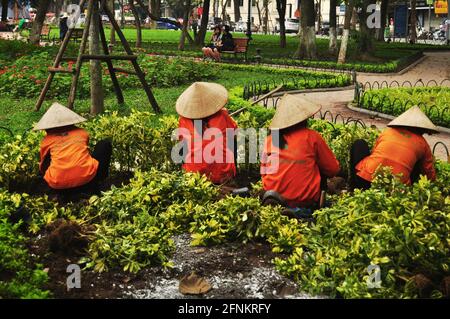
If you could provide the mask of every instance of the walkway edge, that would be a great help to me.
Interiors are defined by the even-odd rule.
[[[295,90],[278,92],[273,94],[272,97],[275,97],[282,96],[285,94],[293,94],[312,93],[328,92],[341,91],[353,90],[355,89],[355,85],[349,85],[351,86],[339,87],[325,88],[309,89]]]
[[[350,102],[347,104],[347,108],[348,108],[353,111],[373,116],[375,116],[386,119],[390,120],[394,120],[395,116],[389,115],[382,113],[365,109],[356,107],[352,105],[354,103]],[[450,129],[445,127],[437,126],[438,131],[443,133],[450,134]]]

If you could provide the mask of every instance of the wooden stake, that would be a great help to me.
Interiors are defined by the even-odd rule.
[[[123,94],[118,81],[114,67],[111,60],[106,60],[109,72],[117,98],[117,100],[119,104],[123,104],[124,103],[124,99]],[[109,56],[108,44],[107,43],[103,25],[101,18],[99,21],[100,27],[99,25],[100,33],[100,38],[103,48],[104,54],[108,56]]]
[[[71,37],[74,30],[73,28],[70,28],[66,34],[54,62],[53,66],[54,68],[58,68],[62,60],[65,50],[66,50]],[[38,111],[41,107],[45,99],[46,95],[47,94],[55,74],[55,73],[52,72],[49,74],[43,89],[35,106],[36,111]],[[80,4],[80,8],[84,6],[86,0],[81,0]]]
[[[82,57],[85,51],[88,38],[91,21],[94,2],[97,2],[97,0],[89,0],[88,5],[86,19],[86,23],[83,32],[83,34],[79,50],[79,55],[78,55],[74,74],[72,78],[72,82],[69,95],[68,108],[73,109],[76,93],[78,82],[80,75],[82,63],[83,62]]]
[[[145,78],[145,76],[136,60],[131,60],[132,63],[138,77],[146,93],[150,103],[156,113],[161,113],[161,111]],[[131,56],[133,53],[128,43],[119,26],[115,20],[114,16],[111,12],[107,6],[104,6],[104,11],[107,15],[113,27],[116,31],[127,54]]]

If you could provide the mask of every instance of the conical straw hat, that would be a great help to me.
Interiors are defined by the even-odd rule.
[[[71,125],[79,123],[86,121],[86,119],[80,116],[71,110],[62,105],[58,103],[53,103],[51,107],[47,111],[40,120],[35,126],[33,130],[43,130]]]
[[[314,102],[303,97],[285,94],[280,101],[275,114],[270,125],[270,129],[283,129],[292,126],[305,120],[309,118],[315,114],[321,109],[321,105]]]
[[[433,124],[427,116],[422,112],[418,106],[414,106],[409,109],[393,120],[387,125],[390,127],[402,126],[405,127],[413,127],[425,129],[437,133],[438,131],[437,127]]]
[[[176,110],[179,115],[191,119],[199,119],[207,117],[214,114],[224,107],[228,101],[228,93],[225,87],[219,84],[204,82],[195,82],[181,94],[176,103]]]

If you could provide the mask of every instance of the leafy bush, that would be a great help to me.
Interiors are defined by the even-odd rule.
[[[12,181],[17,184],[26,184],[33,178],[37,177],[39,170],[39,158],[40,142],[42,138],[42,133],[38,132],[29,132],[22,135],[18,135],[10,141],[0,145],[0,188],[4,187],[8,189]]]
[[[153,114],[145,112],[132,111],[129,116],[121,116],[116,112],[110,113],[100,116],[85,124],[85,128],[89,131],[92,145],[102,139],[112,139],[113,146],[112,168],[121,171],[131,171],[135,169],[147,170],[152,167],[169,168],[173,168],[173,163],[170,158],[172,146],[175,144],[171,140],[173,130],[177,128],[178,124],[178,119],[174,116],[157,117]]]
[[[450,127],[450,110],[448,106],[450,103],[450,88],[444,87],[416,87],[414,88],[388,88],[373,90],[366,90],[361,96],[359,106],[368,109],[395,116],[399,115],[412,106],[417,105],[425,112],[436,125],[440,125],[446,127]]]
[[[50,53],[46,51],[18,58],[12,65],[4,66],[0,71],[0,94],[8,95],[13,97],[22,98],[26,97],[33,98],[37,97],[41,91],[49,74],[48,67],[52,65],[53,58]],[[173,58],[169,59],[146,55],[141,55],[138,60],[143,70],[147,75],[147,80],[149,84],[155,87],[169,87],[188,83],[193,81],[206,80],[215,78],[218,73],[218,68],[215,64],[199,62],[178,58]],[[57,74],[48,93],[48,97],[64,97],[68,95],[72,81],[72,77],[62,74]],[[77,89],[77,94],[81,97],[85,97],[89,96],[90,88],[90,80],[88,63],[84,63],[82,67]],[[136,88],[142,86],[136,77],[123,73],[117,73],[117,76],[122,85],[129,88]],[[105,88],[105,92],[113,92],[113,86],[106,66],[104,66],[103,75],[103,84]],[[65,68],[73,68],[75,60],[60,64]],[[121,62],[116,65],[125,69],[130,69],[132,65]]]
[[[42,289],[43,285],[47,282],[48,278],[47,273],[43,271],[41,265],[33,265],[30,260],[28,251],[26,247],[26,238],[19,230],[23,222],[14,224],[10,222],[10,217],[19,207],[13,202],[9,200],[9,194],[2,191],[0,194],[0,270],[1,274],[0,285],[0,298],[46,298],[50,296],[49,292]]]
[[[208,202],[216,198],[217,190],[207,178],[198,174],[183,174],[182,172],[166,173],[153,169],[148,172],[136,172],[135,176],[128,185],[121,188],[114,188],[106,192],[100,197],[92,197],[90,201],[91,205],[85,207],[82,212],[83,217],[95,223],[97,228],[93,240],[88,247],[87,267],[93,267],[95,271],[103,271],[120,266],[125,271],[136,272],[144,267],[149,265],[160,264],[164,266],[171,266],[168,257],[174,247],[171,238],[175,227],[169,222],[172,221],[180,225],[181,220],[174,219],[167,215],[161,216],[171,205],[182,204],[188,201],[194,201],[199,204]]]
[[[337,199],[333,206],[315,212],[316,222],[311,227],[305,228],[300,232],[307,240],[286,259],[276,258],[276,266],[280,271],[297,279],[303,287],[312,293],[328,294],[347,298],[394,297],[416,297],[418,292],[412,282],[413,275],[424,274],[438,283],[445,276],[449,274],[450,250],[447,240],[450,224],[450,208],[447,194],[443,193],[438,187],[424,177],[411,187],[401,184],[399,180],[386,173],[380,173],[369,190],[363,192],[356,190],[354,194],[346,194]],[[372,264],[379,265],[381,269],[381,288],[371,290],[366,283],[368,276],[367,267]],[[439,296],[440,292],[435,291],[432,296]]]

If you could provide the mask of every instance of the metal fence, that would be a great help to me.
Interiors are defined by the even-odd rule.
[[[340,84],[352,84],[354,76],[351,72],[341,72],[341,73],[330,75],[330,77],[321,78],[313,75],[302,75],[295,77],[284,78],[280,80],[258,80],[244,85],[243,90],[243,99],[250,99],[269,92],[281,84],[287,90],[309,89],[320,88],[329,88],[343,86]]]
[[[446,106],[443,108],[439,108],[436,104],[415,103],[411,100],[405,100],[397,98],[392,98],[387,95],[380,97],[373,93],[373,90],[383,89],[410,88],[435,88],[446,87],[450,88],[450,79],[445,79],[440,81],[432,80],[425,82],[421,80],[417,80],[416,82],[406,81],[402,82],[396,81],[386,82],[388,81],[377,82],[379,81],[361,83],[357,83],[355,87],[355,98],[357,107],[395,116],[400,114],[415,105],[419,106],[425,113],[435,124],[449,128],[450,106]]]

